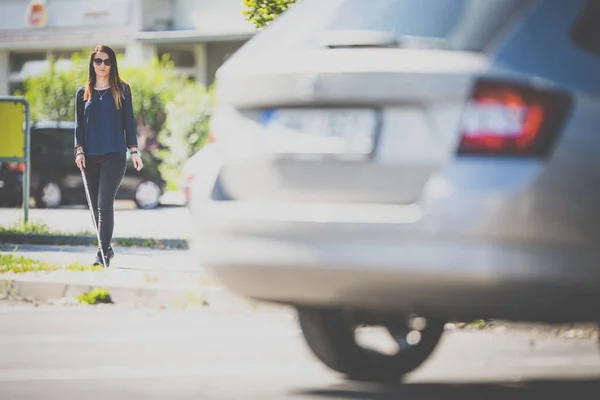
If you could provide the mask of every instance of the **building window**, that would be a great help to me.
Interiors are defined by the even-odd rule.
[[[24,64],[29,61],[38,61],[46,59],[46,52],[28,52],[26,53],[10,53],[9,58],[10,72],[18,72],[22,69]]]
[[[185,67],[183,68],[195,67],[196,63],[195,56],[193,49],[189,48],[184,48],[173,46],[157,46],[157,54],[160,59],[163,55],[168,54],[170,58],[173,62],[175,67]]]
[[[600,1],[594,0],[590,0],[577,20],[572,30],[572,40],[578,45],[588,51],[600,56],[600,24],[597,23],[600,21]]]

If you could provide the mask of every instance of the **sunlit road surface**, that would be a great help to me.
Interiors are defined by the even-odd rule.
[[[115,218],[114,237],[136,237],[160,239],[185,239],[189,237],[191,230],[189,210],[185,207],[175,206],[166,206],[151,210],[143,210],[134,208],[129,201],[118,201],[115,205]],[[83,232],[93,232],[94,228],[90,212],[86,205],[64,207],[57,209],[40,209],[32,208],[29,212],[29,221],[48,225],[54,231],[61,231],[73,234]],[[8,227],[23,217],[23,211],[19,209],[7,208],[0,208],[0,226]]]
[[[148,310],[108,306],[40,307],[4,302],[0,304],[0,399],[283,399],[546,399],[597,398],[600,391],[600,359],[595,341],[590,339],[565,339],[546,330],[447,331],[442,343],[431,359],[401,385],[387,386],[361,384],[348,382],[316,361],[305,346],[292,314],[270,312],[232,313],[216,313],[209,310]]]
[[[115,256],[111,263],[111,267],[114,271],[123,269],[149,272],[154,271],[179,273],[184,272],[202,272],[191,250],[179,250],[171,249],[165,250],[140,247],[129,247],[114,246]],[[67,265],[77,263],[87,265],[94,263],[98,248],[93,246],[66,246],[24,245],[0,244],[0,252],[21,256],[58,265]]]

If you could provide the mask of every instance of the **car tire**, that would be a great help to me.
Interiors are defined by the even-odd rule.
[[[134,200],[138,208],[143,209],[152,209],[157,208],[160,202],[160,198],[162,195],[162,191],[159,185],[155,182],[151,180],[144,180],[138,184],[134,191]]]
[[[345,375],[351,380],[377,382],[397,382],[406,374],[420,366],[433,352],[443,333],[445,323],[441,321],[427,320],[427,325],[420,333],[422,339],[415,345],[402,344],[398,342],[398,327],[386,326],[391,335],[395,337],[399,346],[399,350],[396,354],[390,355],[364,348],[358,345],[355,338],[355,330],[359,326],[348,320],[340,310],[324,310],[300,309],[298,313],[299,321],[306,343],[318,359],[331,369]]]
[[[52,180],[43,183],[38,190],[35,197],[36,203],[36,207],[41,208],[59,208],[63,201],[63,193],[62,189],[58,183]]]

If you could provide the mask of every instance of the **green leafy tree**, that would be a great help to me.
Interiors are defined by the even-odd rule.
[[[159,168],[169,185],[170,190],[177,187],[176,181],[185,162],[207,142],[209,133],[209,121],[212,114],[213,94],[205,86],[184,76],[178,76],[170,59],[166,56],[161,59],[155,59],[145,64],[123,68],[121,75],[132,87],[139,148],[150,152],[161,161]]]
[[[141,150],[155,152],[163,147],[160,141],[159,135],[166,121],[166,104],[174,98],[176,87],[180,86],[180,82],[183,78],[178,77],[169,58],[166,56],[161,59],[155,58],[145,64],[126,66],[120,69],[120,76],[131,86],[133,93],[133,102],[139,146]]]
[[[212,112],[213,92],[197,82],[191,81],[186,77],[178,75],[171,61],[167,56],[137,65],[129,65],[123,63],[121,54],[119,60],[121,78],[131,85],[133,92],[134,115],[140,150],[149,152],[161,160],[160,168],[167,181],[174,180],[185,161],[208,141],[208,125]],[[89,52],[74,54],[71,60],[71,68],[58,68],[55,60],[50,60],[48,72],[28,78],[24,82],[25,92],[17,94],[25,96],[30,103],[32,121],[43,120],[56,120],[61,121],[74,120],[75,102],[75,94],[78,87],[86,83],[89,65]]]
[[[177,94],[166,106],[167,116],[165,126],[161,134],[161,140],[168,149],[162,152],[161,157],[170,165],[178,169],[183,166],[184,162],[207,143],[209,136],[209,123],[212,112],[214,91],[212,87],[208,89],[196,82],[187,82],[179,89]]]
[[[16,94],[25,96],[30,104],[31,120],[47,120],[66,121],[74,119],[75,107],[75,94],[79,83],[86,79],[87,75],[87,66],[86,55],[79,53],[72,56],[72,68],[62,69],[58,67],[57,60],[53,58],[49,58],[49,68],[47,72],[39,75],[26,78],[24,82],[24,93],[18,92]]]
[[[243,0],[245,8],[243,15],[245,16],[246,20],[252,22],[259,30],[264,28],[281,14],[299,0]]]

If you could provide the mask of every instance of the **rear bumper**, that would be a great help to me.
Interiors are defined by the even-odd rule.
[[[234,202],[206,203],[201,213],[195,212],[195,234],[192,245],[205,269],[219,281],[234,292],[255,299],[298,305],[325,307],[354,307],[368,310],[410,312],[439,315],[449,318],[503,318],[516,320],[567,321],[596,320],[600,315],[600,269],[597,250],[566,245],[499,242],[449,235],[420,233],[412,227],[416,217],[414,209],[390,207],[372,213],[368,222],[360,212],[341,212],[337,215],[325,214],[320,222],[296,212],[287,218],[276,210],[261,206],[262,214]]]

